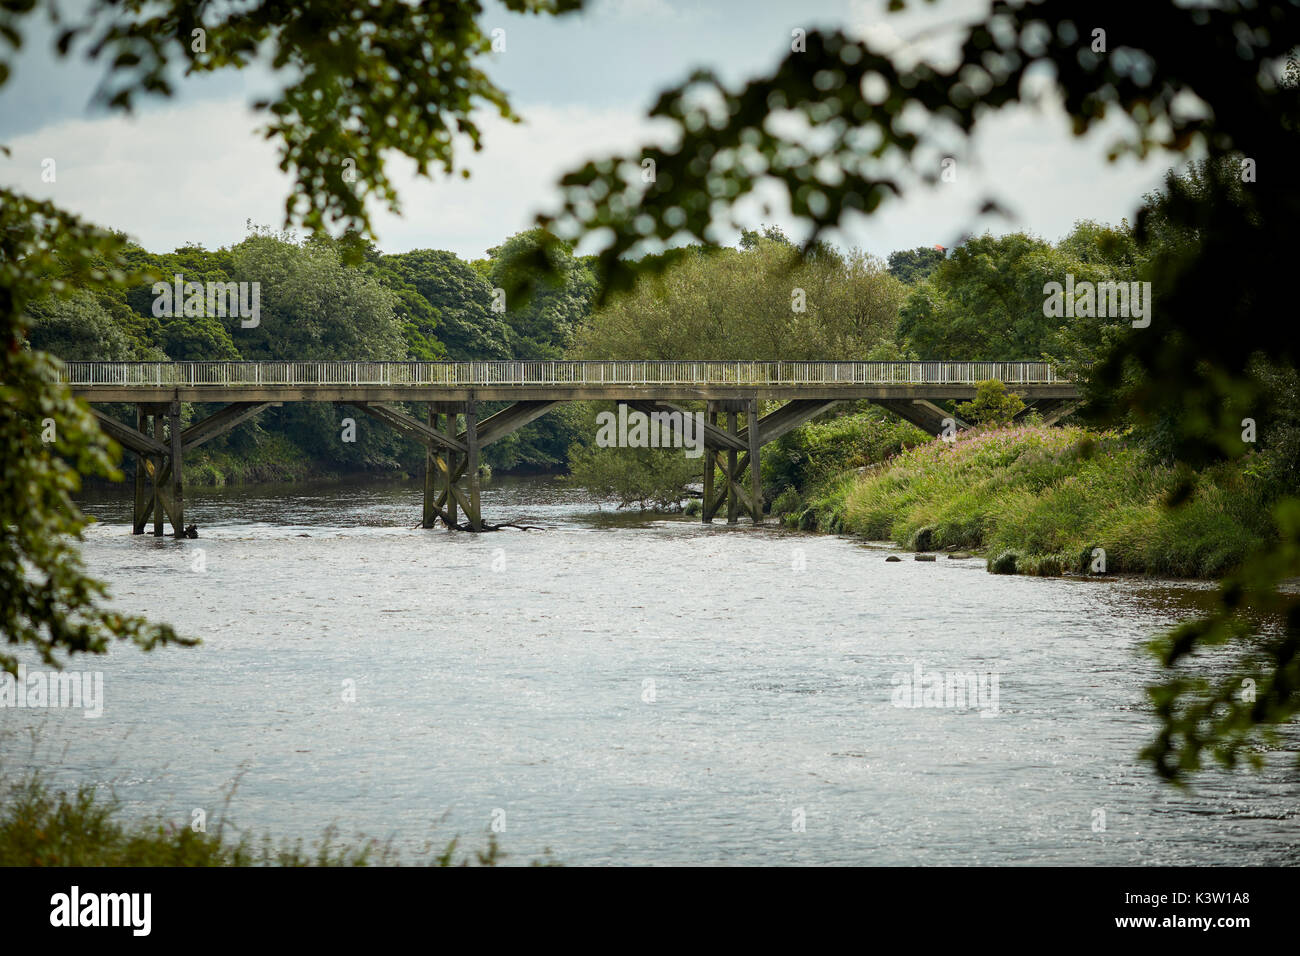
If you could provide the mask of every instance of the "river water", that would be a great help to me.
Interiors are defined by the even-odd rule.
[[[482,847],[493,824],[509,864],[552,856],[565,864],[1293,864],[1299,861],[1300,787],[1290,754],[1274,754],[1265,771],[1206,772],[1188,792],[1160,783],[1136,754],[1154,733],[1143,690],[1156,671],[1141,646],[1206,601],[1209,586],[1123,579],[1059,580],[987,575],[980,560],[886,563],[888,548],[844,538],[617,512],[550,478],[488,482],[483,513],[545,529],[476,535],[418,530],[419,484],[352,483],[189,490],[186,516],[201,526],[198,541],[130,536],[128,488],[85,496],[85,508],[104,522],[89,529],[83,555],[123,609],[168,621],[203,644],[143,654],[126,645],[72,666],[104,673],[104,716],[90,720],[74,708],[0,712],[0,767],[7,777],[40,763],[58,784],[110,785],[130,812],[188,824],[196,807],[215,820],[236,777],[227,817],[243,829],[311,841],[328,826],[391,841],[407,861],[459,834],[464,848]],[[982,696],[938,702],[905,694],[919,667],[923,677],[971,674]]]

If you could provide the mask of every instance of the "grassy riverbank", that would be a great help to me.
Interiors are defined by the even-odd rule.
[[[226,835],[226,828],[214,821],[209,834],[160,819],[137,821],[127,819],[119,803],[88,786],[73,793],[55,791],[38,776],[31,776],[0,793],[0,866],[344,866],[395,865],[402,861],[389,843],[363,838],[351,843],[338,841],[333,831],[327,831],[308,848],[300,842],[274,841],[268,835],[258,840],[246,835],[232,841]],[[472,852],[460,850],[456,839],[416,863],[437,866],[497,865],[504,855],[491,834],[484,849]]]
[[[787,525],[863,536],[919,551],[955,548],[984,554],[995,572],[1051,575],[1089,570],[1095,548],[1105,549],[1106,571],[1187,577],[1217,578],[1239,563],[1256,543],[1274,536],[1266,486],[1235,464],[1225,463],[1195,474],[1191,496],[1175,509],[1163,504],[1180,480],[1174,469],[1153,461],[1144,450],[1117,434],[1091,432],[1078,427],[1053,428],[1025,426],[965,432],[954,442],[933,441],[905,450],[880,465],[822,476],[805,487],[796,504],[788,494],[781,503]]]

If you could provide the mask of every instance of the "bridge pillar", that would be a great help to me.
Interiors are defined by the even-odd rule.
[[[467,511],[467,519],[472,530],[481,532],[482,526],[480,500],[481,482],[479,471],[479,456],[480,448],[477,424],[477,403],[472,396],[465,404],[466,438],[466,470],[468,474],[469,500]]]
[[[715,473],[722,464],[721,456],[716,448],[706,442],[704,461],[705,461],[701,518],[703,523],[711,523],[718,507],[721,503],[721,498],[715,496]],[[716,424],[718,417],[718,401],[706,401],[705,423],[711,427]],[[724,484],[723,495],[727,493]]]
[[[183,447],[181,423],[181,406],[179,401],[173,401],[168,410],[168,422],[170,449],[170,493],[172,508],[171,518],[174,538],[184,538],[183,483],[182,479],[183,459]]]
[[[722,433],[706,444],[702,522],[710,524],[725,501],[727,508],[727,524],[736,524],[742,509],[748,512],[755,524],[762,523],[762,502],[759,452],[762,442],[757,410],[757,399],[742,400],[719,400],[707,402],[705,420],[709,428],[715,428]],[[715,491],[715,471],[721,470],[723,482],[721,490]],[[743,413],[747,419],[745,432],[739,430],[739,417]],[[749,488],[744,487],[748,476]]]
[[[161,537],[165,532],[165,520],[171,520],[173,537],[184,537],[183,493],[182,471],[183,467],[184,434],[180,425],[181,417],[180,402],[166,404],[138,404],[136,412],[136,430],[100,417],[101,424],[108,424],[111,433],[134,450],[136,457],[136,472],[134,481],[132,534],[142,534],[152,518],[154,535]]]
[[[442,520],[445,526],[452,528],[457,526],[459,521],[459,498],[464,497],[457,484],[466,468],[465,456],[441,443],[429,441],[426,445],[426,465],[423,528],[433,528],[438,520]],[[454,437],[457,433],[459,415],[463,407],[459,402],[429,402],[428,407],[428,423],[430,428]]]
[[[747,401],[747,433],[749,449],[751,506],[751,517],[755,525],[762,523],[763,503],[761,479],[760,457],[761,441],[757,398],[752,398]]]
[[[738,520],[739,502],[736,490],[738,453],[734,448],[727,451],[727,480],[728,484],[727,507],[727,524],[736,524]],[[726,411],[728,433],[734,436],[738,434],[737,413],[733,406]]]
[[[137,450],[135,457],[134,497],[132,534],[143,534],[146,521],[146,512],[147,502],[146,487],[148,464],[147,454]],[[148,429],[148,413],[144,404],[138,404],[136,410],[136,430],[142,434],[146,434]]]
[[[164,511],[162,489],[163,480],[164,456],[160,454],[154,460],[153,529],[153,536],[162,537],[164,533]],[[158,443],[162,443],[164,436],[164,423],[160,408],[155,406],[153,417],[153,437]]]

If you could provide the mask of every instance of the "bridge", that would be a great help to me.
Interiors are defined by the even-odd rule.
[[[703,522],[711,522],[725,504],[728,523],[735,523],[742,509],[758,524],[763,510],[760,475],[760,448],[844,401],[870,400],[934,435],[965,424],[935,403],[974,398],[977,383],[994,378],[1003,382],[1049,425],[1078,406],[1078,388],[1044,362],[859,362],[673,361],[610,361],[377,362],[373,361],[255,362],[69,362],[60,374],[74,394],[91,404],[128,403],[136,406],[135,428],[92,408],[104,432],[137,456],[132,533],[142,534],[152,515],[154,535],[164,534],[164,515],[178,538],[184,534],[183,460],[186,453],[274,405],[290,402],[328,402],[357,408],[427,448],[422,525],[484,531],[480,502],[479,458],[482,448],[503,438],[565,401],[616,401],[680,431],[686,418],[681,402],[704,402]],[[225,407],[182,428],[181,403],[213,403]],[[394,406],[394,402],[426,404],[424,421]],[[480,403],[505,401],[510,405],[480,420]]]

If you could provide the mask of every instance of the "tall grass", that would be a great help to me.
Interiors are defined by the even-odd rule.
[[[390,842],[361,838],[351,843],[337,841],[337,831],[330,827],[308,848],[300,841],[273,841],[270,836],[229,838],[224,820],[216,823],[213,833],[200,832],[159,819],[134,821],[126,819],[118,800],[86,785],[73,792],[55,791],[37,774],[31,774],[0,793],[0,866],[327,866],[395,865],[402,861]],[[468,853],[459,851],[457,838],[437,849],[429,849],[417,863],[438,866],[496,865],[504,855],[491,833],[484,849]]]
[[[1240,563],[1257,542],[1276,534],[1269,515],[1266,486],[1229,462],[1195,474],[1191,497],[1173,509],[1164,502],[1180,480],[1174,469],[1152,462],[1145,452],[1113,433],[1093,433],[1077,427],[1026,426],[963,432],[954,442],[933,441],[905,451],[873,472],[829,476],[804,496],[805,505],[787,519],[795,525],[856,534],[918,550],[954,548],[987,553],[992,571],[1050,574],[1088,570],[1095,548],[1105,549],[1107,571],[1186,577],[1218,577]]]

